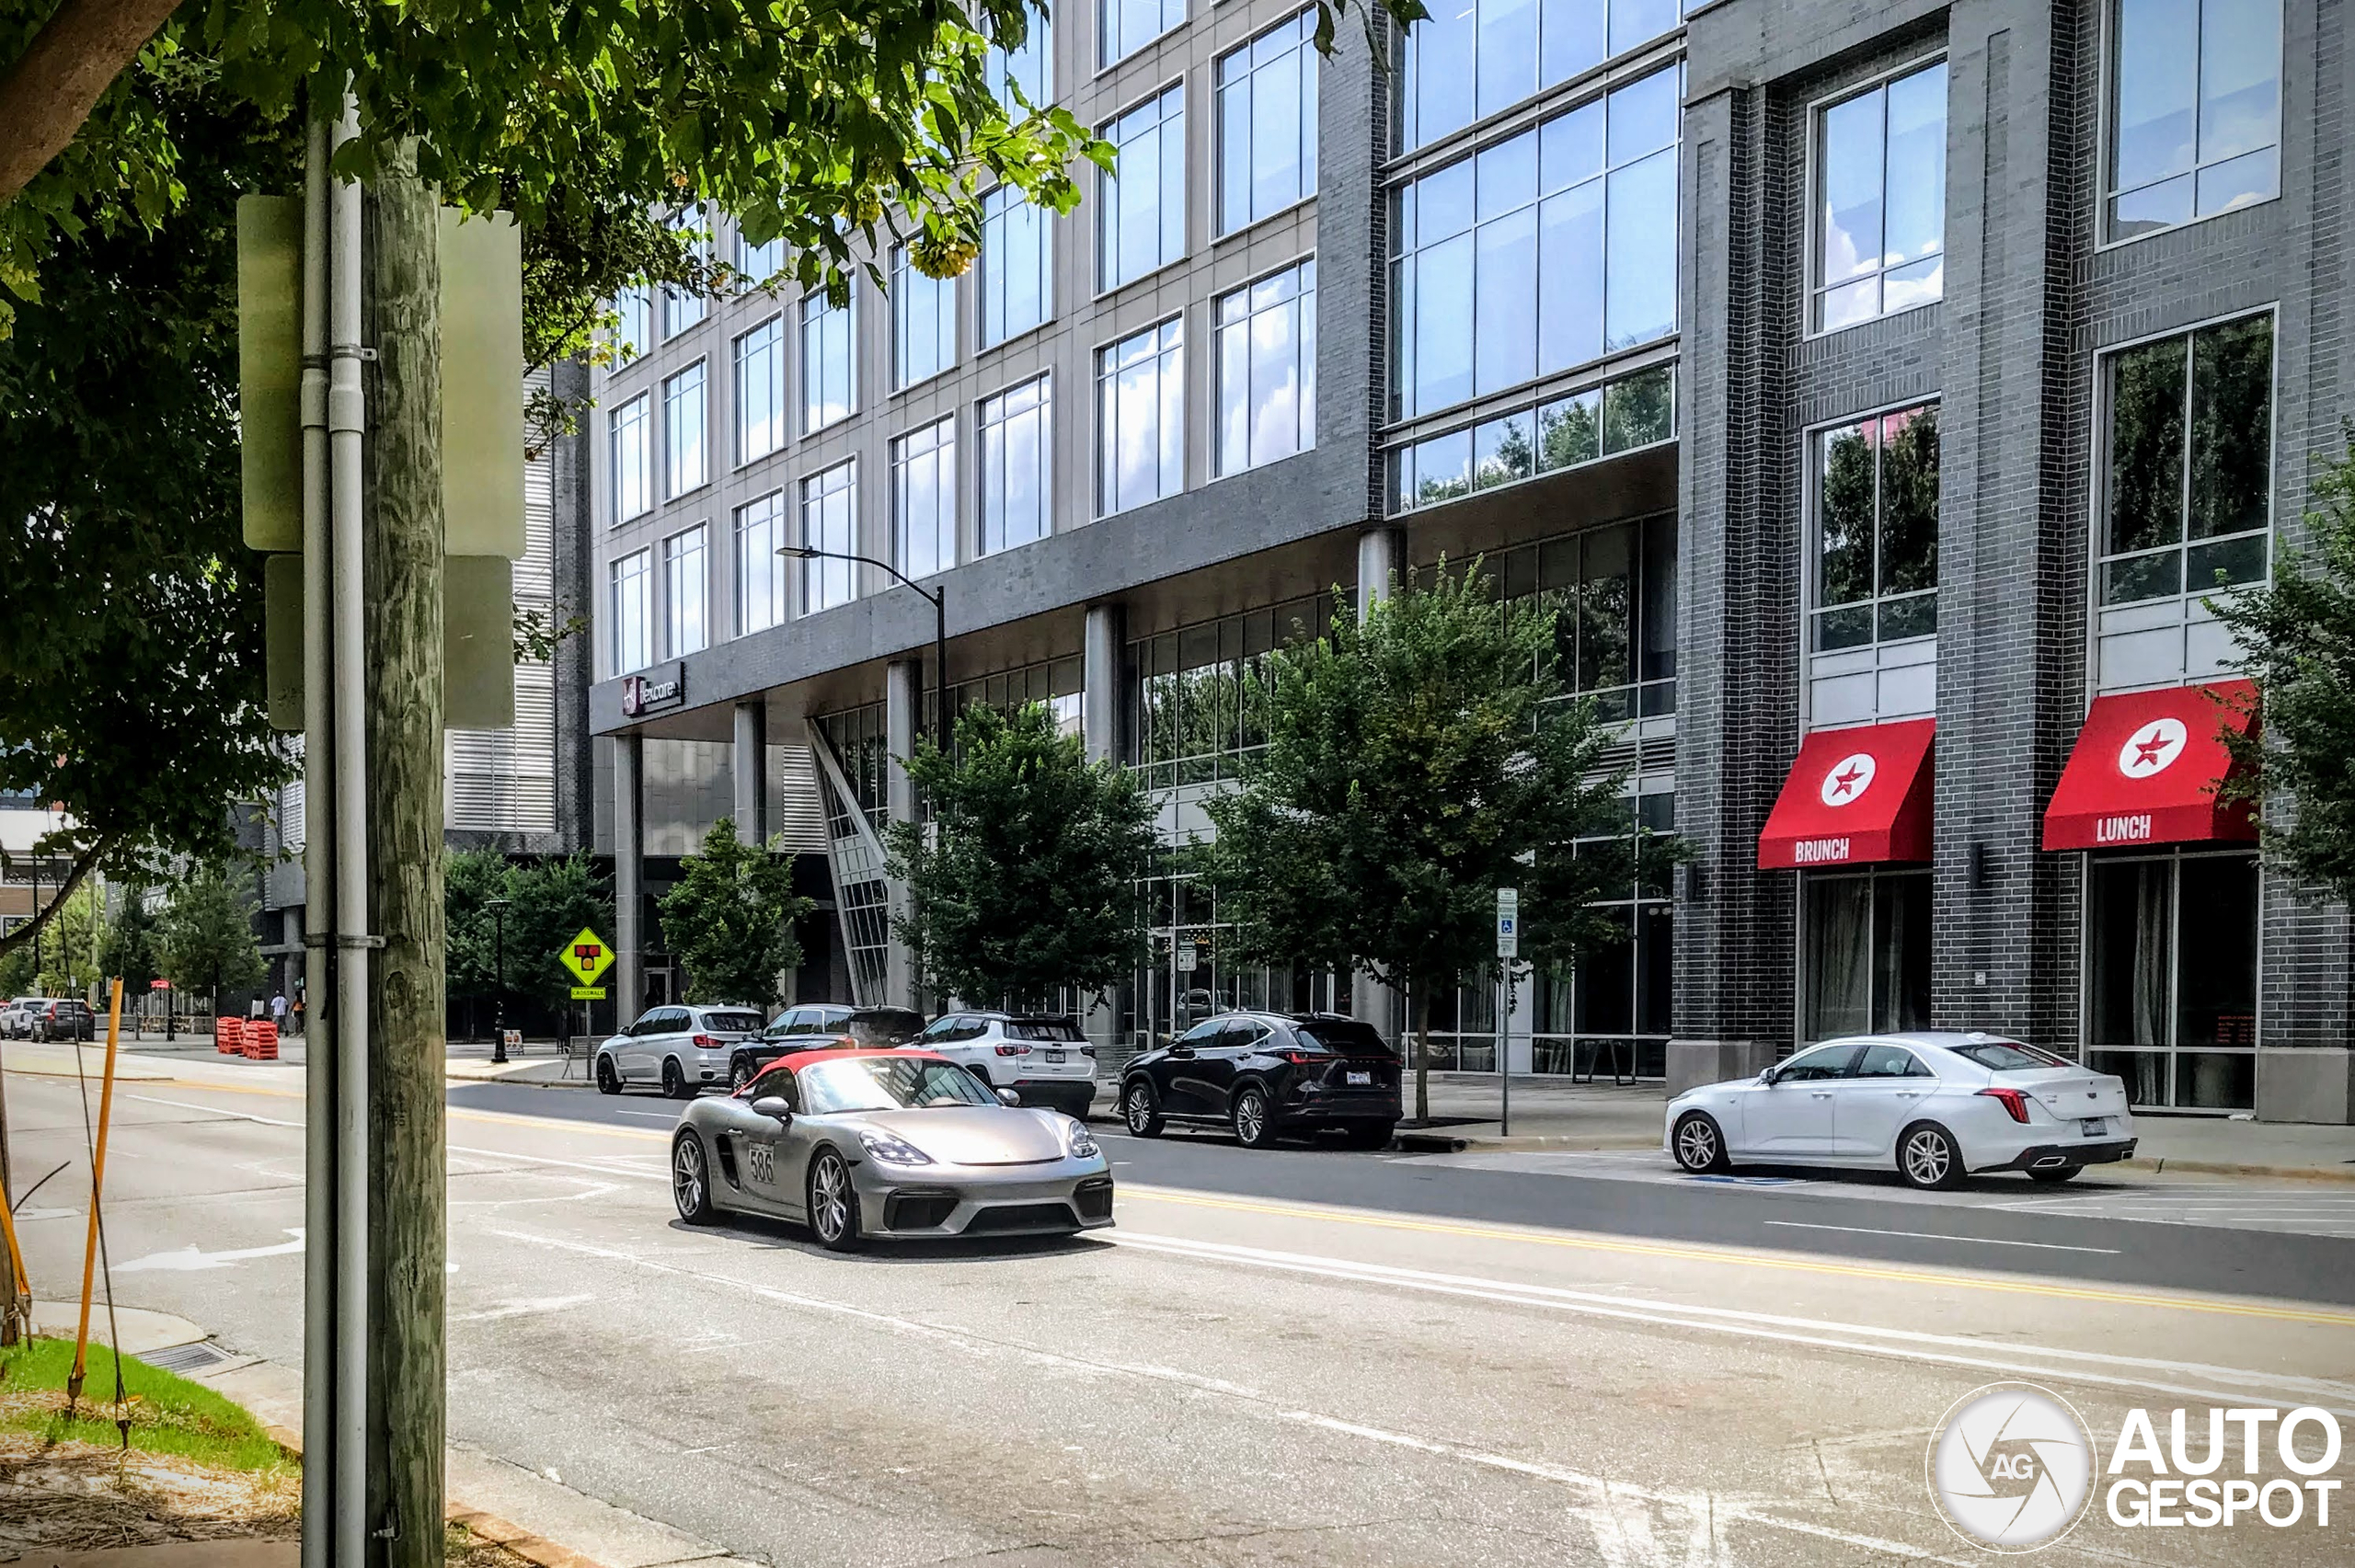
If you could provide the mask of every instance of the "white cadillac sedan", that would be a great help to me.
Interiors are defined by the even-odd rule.
[[[2017,1171],[2040,1183],[2066,1182],[2087,1165],[2131,1159],[2137,1143],[2124,1083],[2036,1047],[1987,1034],[1920,1032],[1836,1039],[1807,1049],[1751,1078],[1692,1089],[1667,1105],[1664,1148],[1688,1173],[1723,1172],[1736,1162],[1894,1169],[1915,1188],[1950,1188],[1970,1174]]]

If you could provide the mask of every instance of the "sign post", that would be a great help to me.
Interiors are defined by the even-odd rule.
[[[1497,1059],[1500,1083],[1499,1137],[1510,1136],[1510,1015],[1512,997],[1511,967],[1518,951],[1519,913],[1517,887],[1498,889],[1496,919],[1499,982],[1497,1021]]]

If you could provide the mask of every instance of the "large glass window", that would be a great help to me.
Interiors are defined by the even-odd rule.
[[[1936,404],[1903,409],[1820,433],[1816,438],[1816,535],[1813,647],[1819,652],[1932,635],[1936,629],[1939,411]]]
[[[982,199],[983,218],[979,268],[978,349],[986,349],[1041,325],[1052,315],[1051,245],[1052,214],[1024,200],[1014,187],[1000,187]]]
[[[1811,326],[1829,331],[1942,298],[1947,72],[1942,61],[1870,87],[1821,110],[1816,120],[1816,179]]]
[[[848,417],[855,405],[855,301],[838,307],[831,303],[823,291],[803,299],[801,324],[805,432],[815,431]]]
[[[1177,494],[1183,488],[1183,437],[1182,318],[1175,318],[1101,350],[1098,357],[1099,513],[1109,515]]]
[[[955,363],[957,357],[957,294],[955,279],[932,279],[914,268],[906,246],[893,247],[891,267],[894,334],[894,386],[902,389],[938,373]]]
[[[899,438],[892,442],[893,509],[895,565],[910,578],[920,578],[944,571],[957,564],[956,422],[953,415]]]
[[[653,613],[651,585],[651,551],[642,548],[613,562],[611,568],[610,599],[613,632],[613,672],[618,676],[647,668],[654,662]]]
[[[1428,18],[1406,30],[1402,69],[1397,75],[1402,152],[1428,143],[1664,35],[1679,24],[1677,0],[1440,0]]]
[[[614,339],[615,365],[625,364],[647,352],[653,344],[650,294],[646,286],[640,284],[623,290],[615,301],[618,318]]]
[[[707,645],[706,607],[708,601],[707,529],[699,524],[662,541],[662,636],[664,658],[677,658],[701,650]]]
[[[650,397],[644,393],[616,406],[610,418],[610,452],[615,496],[615,522],[624,521],[650,510],[653,505],[652,480]]]
[[[705,361],[699,361],[662,383],[665,431],[665,497],[675,498],[705,484],[708,476],[706,441],[706,379]]]
[[[1049,375],[1043,374],[979,404],[977,424],[980,440],[980,504],[978,549],[982,555],[1044,538],[1051,531],[1051,387]]]
[[[736,461],[741,464],[779,450],[786,442],[784,322],[782,316],[774,316],[734,340],[734,363],[736,415]]]
[[[1183,86],[1171,88],[1103,128],[1102,134],[1117,150],[1116,173],[1098,176],[1098,289],[1112,290],[1176,260],[1185,254],[1185,167]]]
[[[1673,332],[1677,263],[1678,69],[1671,66],[1404,187],[1394,199],[1393,383],[1396,418],[1415,417],[1574,367]]]
[[[1315,410],[1315,264],[1312,258],[1219,298],[1215,303],[1217,469],[1222,475],[1266,464],[1314,447]]]
[[[2107,178],[2108,238],[2122,239],[2267,200],[2279,194],[2279,148],[2281,118],[2282,0],[2112,0]]]
[[[1317,54],[1313,46],[1314,9],[1267,31],[1248,44],[1219,58],[1216,77],[1220,149],[1219,231],[1231,233],[1314,194],[1316,188]]]
[[[2273,325],[2271,315],[2257,315],[2148,343],[2113,354],[2106,361],[2107,454],[2102,602],[2118,604],[2262,580],[2269,573]]]
[[[1135,672],[1128,732],[1148,789],[1238,777],[1240,758],[1264,749],[1267,742],[1264,709],[1267,655],[1298,637],[1315,637],[1330,629],[1330,598],[1317,596],[1182,629],[1132,644],[1129,667]]]
[[[704,320],[708,303],[701,294],[666,285],[661,290],[662,335],[666,340]],[[666,221],[669,229],[688,234],[691,253],[697,261],[709,258],[709,237],[705,229],[703,208],[695,203],[673,214]]]
[[[1109,66],[1158,37],[1183,24],[1188,17],[1186,0],[1099,0],[1099,66]]]
[[[764,285],[783,269],[786,246],[780,236],[759,245],[750,244],[740,231],[736,240],[736,268],[743,283],[750,288]]]
[[[2257,1042],[2259,878],[2256,857],[2244,852],[2120,859],[2088,856],[2086,888],[2086,1060],[2095,1070],[2121,1077],[2135,1105],[2220,1110],[2251,1108],[2254,1101],[2254,1048]]]
[[[1670,441],[1675,437],[1674,366],[1663,364],[1507,413],[1483,422],[1393,450],[1391,456],[1391,506],[1394,512],[1446,502],[1467,495]]]
[[[787,563],[775,552],[789,542],[782,491],[771,493],[735,510],[736,585],[736,627],[740,635],[778,625],[787,618]]]
[[[844,462],[801,481],[801,543],[805,547],[832,553],[828,555],[802,561],[801,612],[807,614],[848,602],[856,595],[856,563],[837,557],[857,553],[856,460]]]
[[[1025,42],[1011,52],[993,44],[984,62],[987,78],[1004,108],[1012,115],[1018,108],[1015,96],[1005,84],[1011,83],[1033,108],[1044,108],[1053,101],[1051,23],[1048,17],[1034,11],[1028,13]]]
[[[1556,612],[1553,667],[1567,699],[1589,697],[1606,723],[1675,712],[1676,640],[1676,522],[1672,514],[1645,520],[1610,524],[1511,549],[1488,558],[1488,567],[1502,597],[1543,596]]]
[[[1844,1035],[1926,1028],[1930,1020],[1932,887],[1927,871],[1833,876],[1808,873],[1805,878],[1805,954],[1803,1039],[1812,1042]]]

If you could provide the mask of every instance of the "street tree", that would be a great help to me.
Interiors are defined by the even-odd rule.
[[[154,980],[162,977],[160,924],[156,911],[151,907],[149,888],[135,883],[121,889],[121,906],[107,923],[101,952],[101,973],[122,979],[127,996],[145,994]]]
[[[1132,976],[1147,954],[1138,881],[1148,872],[1155,848],[1152,808],[1134,775],[1112,761],[1088,763],[1080,738],[1061,734],[1050,709],[1033,702],[1006,715],[988,707],[971,707],[959,716],[949,753],[920,740],[906,770],[931,807],[931,824],[893,823],[889,841],[892,872],[906,880],[908,907],[894,922],[930,989],[974,1005],[1044,1007],[1064,990],[1094,994]]]
[[[555,1010],[568,1004],[574,977],[558,963],[558,956],[584,928],[609,934],[614,929],[614,899],[608,881],[597,876],[587,854],[579,853],[521,863],[511,869],[508,887],[513,906],[509,912],[507,933],[509,982],[512,991]]]
[[[2355,901],[2355,425],[2349,425],[2344,454],[2319,466],[2305,520],[2312,540],[2304,550],[2282,549],[2270,581],[2220,594],[2206,602],[2242,648],[2241,670],[2257,688],[2251,707],[2263,727],[2220,727],[2236,766],[2220,788],[2223,796],[2262,806],[2259,845],[2266,864],[2294,880],[2341,901]]]
[[[1416,1077],[1415,1116],[1427,1118],[1431,997],[1495,963],[1493,915],[1499,887],[1520,889],[1522,960],[1566,973],[1581,956],[1628,940],[1624,922],[1593,904],[1628,897],[1637,873],[1634,812],[1603,753],[1612,737],[1590,701],[1567,696],[1555,655],[1558,605],[1547,596],[1498,602],[1477,563],[1453,572],[1443,560],[1427,578],[1412,574],[1360,617],[1338,589],[1330,633],[1276,651],[1246,699],[1264,708],[1268,746],[1243,760],[1239,787],[1204,802],[1216,836],[1196,852],[1245,958],[1369,974],[1408,997]]]
[[[792,891],[792,859],[772,845],[747,844],[738,837],[732,818],[720,817],[707,829],[699,853],[682,859],[682,879],[658,900],[661,933],[667,950],[686,968],[685,1000],[699,1004],[738,1003],[767,1010],[779,995],[779,976],[798,965],[803,955],[794,926],[814,908],[813,901]]]
[[[443,886],[446,951],[445,968],[448,1001],[471,1004],[494,998],[496,990],[494,898],[511,898],[511,863],[506,855],[497,850],[480,849],[451,853],[446,863]]]
[[[251,923],[256,906],[247,867],[217,862],[195,866],[172,888],[159,924],[164,971],[173,986],[190,994],[207,994],[216,1019],[220,991],[248,987],[261,980],[265,967]]]
[[[49,995],[82,995],[97,979],[106,929],[98,886],[86,883],[60,900],[40,950],[42,962],[36,983],[37,989]]]

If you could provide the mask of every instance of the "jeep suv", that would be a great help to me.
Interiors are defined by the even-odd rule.
[[[965,1012],[944,1014],[910,1043],[917,1047],[931,1050],[959,1063],[994,1089],[1013,1089],[1022,1104],[1048,1106],[1084,1120],[1093,1101],[1096,1085],[1096,1051],[1072,1017],[1013,1015],[1000,1012]]]

